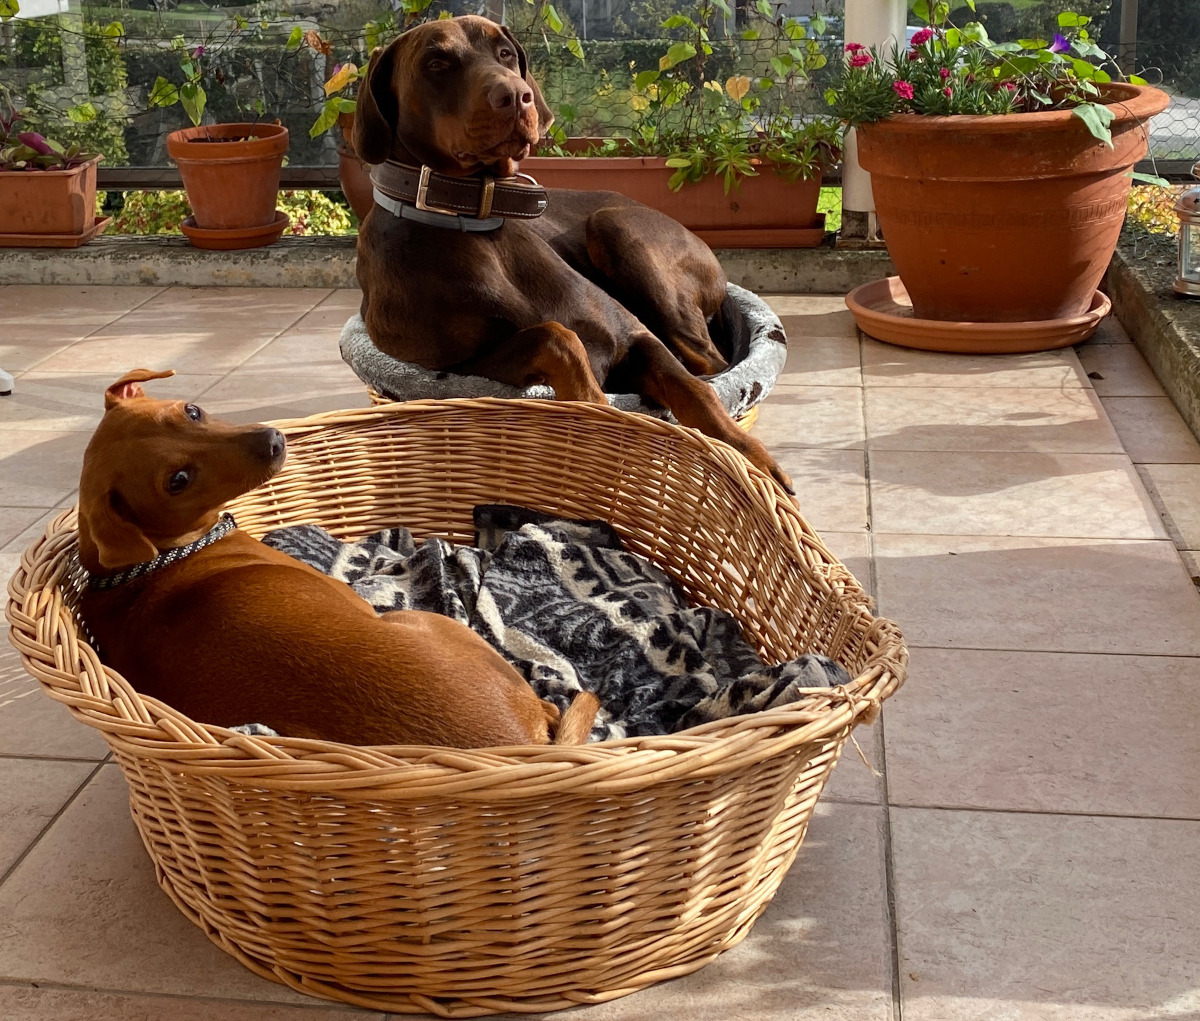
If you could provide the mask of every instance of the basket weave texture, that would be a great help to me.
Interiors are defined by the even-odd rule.
[[[742,939],[766,907],[798,850],[818,796],[854,724],[869,719],[903,679],[908,655],[895,624],[872,616],[862,588],[816,537],[781,489],[730,449],[691,430],[603,407],[540,401],[487,399],[385,405],[282,423],[291,451],[281,474],[231,507],[241,527],[256,536],[283,525],[312,521],[347,539],[402,522],[416,535],[470,542],[475,504],[508,502],[566,516],[609,520],[630,546],[672,574],[694,602],[729,610],[767,661],[818,650],[841,662],[854,680],[841,689],[820,689],[784,709],[738,717],[675,734],[580,746],[471,750],[355,747],[319,741],[249,737],[195,722],[135,691],[85,643],[72,610],[79,579],[74,510],[59,516],[25,555],[9,586],[11,638],[44,690],[107,738],[130,786],[132,813],[166,893],[212,940],[256,973],[306,992],[384,1011],[463,1017],[506,1011],[543,1011],[607,1000],[697,969]]]

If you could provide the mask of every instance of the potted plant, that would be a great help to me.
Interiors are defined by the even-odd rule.
[[[915,317],[929,322],[1042,324],[1022,341],[1013,339],[1019,331],[986,330],[993,351],[1069,345],[1081,339],[1074,326],[1103,307],[1096,290],[1112,255],[1125,214],[1134,164],[1148,152],[1148,118],[1166,108],[1168,96],[1135,77],[1123,83],[1087,30],[1090,18],[1072,13],[1060,14],[1054,36],[995,44],[979,23],[951,26],[946,2],[918,2],[915,8],[928,22],[907,47],[885,55],[848,41],[846,68],[826,96],[845,122],[856,129],[860,164],[870,173],[879,224]],[[939,349],[978,350],[974,329],[930,327]]]
[[[800,119],[812,72],[828,62],[820,39],[825,25],[819,16],[806,23],[797,18],[779,17],[765,0],[747,10],[748,22],[734,43],[715,55],[712,26],[732,13],[724,0],[702,0],[688,13],[676,13],[662,22],[662,28],[684,33],[659,59],[659,67],[634,72],[627,92],[603,81],[596,92],[607,99],[608,120],[617,109],[633,110],[636,118],[625,139],[575,139],[569,134],[580,112],[573,103],[558,106],[563,122],[553,129],[555,142],[543,155],[524,161],[521,168],[549,187],[618,190],[675,218],[715,247],[799,247],[819,244],[824,238],[823,219],[817,212],[822,175],[841,158],[841,127],[833,119]]]
[[[205,83],[206,45],[188,47],[180,37],[171,43],[179,53],[183,82],[177,86],[159,75],[150,91],[149,101],[152,108],[181,104],[193,126],[168,133],[166,140],[168,153],[177,166],[193,213],[179,225],[195,246],[222,250],[258,247],[276,242],[288,225],[288,216],[277,208],[281,168],[289,143],[288,129],[284,125],[258,120],[230,123],[202,124],[207,98]],[[262,116],[263,104],[260,98],[254,107],[256,118]]]
[[[76,247],[89,241],[105,228],[109,219],[96,217],[96,170],[102,155],[82,153],[78,145],[66,147],[36,131],[28,130],[22,114],[15,106],[8,91],[1,86],[8,111],[0,114],[0,247]]]

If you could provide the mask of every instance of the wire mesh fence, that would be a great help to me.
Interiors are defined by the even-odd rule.
[[[23,0],[19,15],[0,24],[0,81],[47,135],[105,153],[104,168],[166,168],[165,135],[195,115],[200,86],[204,121],[280,119],[293,135],[286,179],[331,184],[335,181],[337,104],[352,110],[354,79],[330,93],[326,85],[339,69],[364,66],[371,49],[417,21],[473,12],[505,22],[523,42],[557,120],[553,137],[622,137],[649,151],[694,128],[697,121],[777,128],[808,124],[828,114],[823,95],[844,44],[844,0],[585,0],[412,0],[271,0],[244,6],[197,0]],[[1015,39],[1052,30],[1058,13],[1072,9],[1093,18],[1093,35],[1130,70],[1136,70],[1174,96],[1171,108],[1153,122],[1152,154],[1177,174],[1200,157],[1200,0],[977,0],[977,14],[993,39]],[[971,17],[960,0],[950,0],[957,21]],[[161,173],[145,179],[169,185],[174,175]]]

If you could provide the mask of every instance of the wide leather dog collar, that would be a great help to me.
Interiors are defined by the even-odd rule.
[[[455,178],[435,173],[427,166],[414,167],[389,160],[372,168],[371,177],[375,192],[424,213],[482,221],[501,219],[535,219],[543,214],[547,205],[547,191],[526,175],[503,179],[488,177]],[[420,221],[455,230],[472,229],[448,222],[442,223],[421,217]],[[397,215],[408,215],[397,211],[388,204],[384,206]]]
[[[209,531],[199,538],[184,546],[165,550],[152,559],[135,564],[116,572],[104,575],[89,573],[87,583],[89,588],[96,590],[110,589],[152,573],[164,567],[177,562],[225,537],[236,527],[233,517],[226,512]]]

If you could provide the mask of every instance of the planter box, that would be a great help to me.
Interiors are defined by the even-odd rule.
[[[697,184],[688,183],[679,192],[672,192],[667,183],[673,172],[662,157],[536,157],[521,160],[520,171],[532,175],[543,187],[579,190],[608,190],[618,192],[671,216],[715,248],[760,247],[814,247],[824,240],[824,217],[816,212],[822,180],[788,182],[774,173],[769,164],[761,166],[757,177],[744,178],[725,195],[723,182],[712,176]]]
[[[96,227],[96,168],[102,157],[98,156],[88,162],[67,170],[0,171],[0,236],[11,235],[24,239],[32,237],[64,240],[40,242],[56,244],[79,243],[78,239]]]

